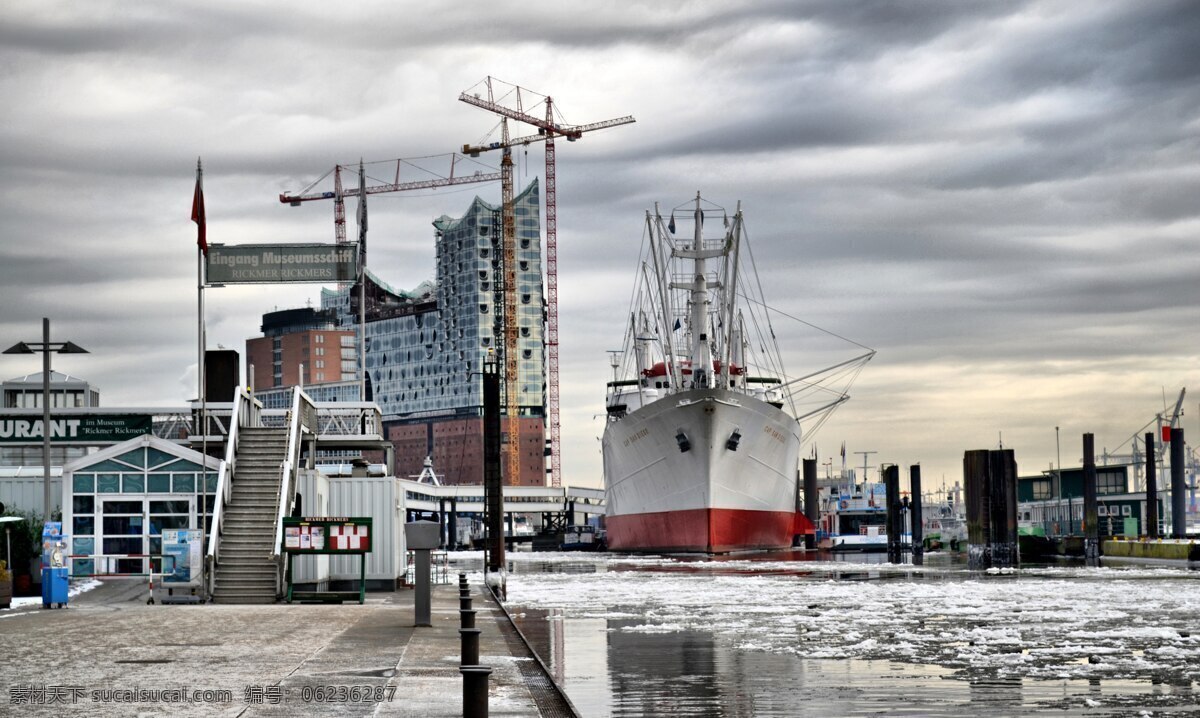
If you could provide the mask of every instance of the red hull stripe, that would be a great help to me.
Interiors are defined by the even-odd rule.
[[[795,512],[780,512],[725,509],[696,509],[676,511],[636,514],[605,517],[609,548],[613,550],[636,551],[679,551],[720,553],[739,550],[787,548],[791,546],[796,516]]]

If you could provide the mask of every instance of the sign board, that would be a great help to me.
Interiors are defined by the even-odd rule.
[[[356,243],[341,244],[316,244],[210,245],[205,258],[206,283],[211,284],[278,283],[310,283],[351,282],[357,279],[358,247]]]
[[[188,584],[199,578],[198,574],[201,566],[202,540],[202,532],[197,529],[163,529],[162,534],[162,552],[164,556],[172,556],[173,560],[163,560],[163,583],[182,584]]]
[[[365,554],[371,551],[372,517],[285,517],[283,525],[283,548],[284,553],[303,554]]]
[[[118,443],[153,432],[153,419],[151,415],[87,415],[56,418],[50,419],[50,439],[52,443],[83,443],[87,442],[106,443]],[[44,434],[42,417],[28,416],[0,415],[0,443],[42,443]]]

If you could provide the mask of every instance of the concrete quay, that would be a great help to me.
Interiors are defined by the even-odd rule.
[[[45,716],[403,716],[461,716],[463,703],[460,671],[459,598],[457,585],[435,585],[431,598],[432,627],[414,627],[414,591],[368,594],[366,604],[186,605],[146,605],[148,594],[143,582],[112,581],[74,598],[66,609],[43,609],[39,605],[0,612],[0,715]],[[490,593],[477,584],[471,589],[480,637],[480,663],[491,667],[489,705],[491,716],[575,716],[575,711],[555,687]]]

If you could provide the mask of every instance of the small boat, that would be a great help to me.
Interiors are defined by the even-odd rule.
[[[601,551],[606,549],[606,538],[604,530],[591,525],[572,525],[565,528],[560,548],[564,551]]]
[[[832,497],[821,519],[817,547],[836,552],[885,552],[887,548],[886,515],[886,486],[880,483],[863,483],[858,491],[845,490]],[[911,536],[906,531],[902,536],[902,546],[911,545]]]
[[[947,500],[927,506],[923,508],[923,543],[926,551],[965,551],[967,547],[967,529],[965,516],[960,504],[948,498]]]

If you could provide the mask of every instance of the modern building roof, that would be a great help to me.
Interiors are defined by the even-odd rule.
[[[41,387],[43,380],[43,372],[38,372],[7,380],[2,383],[6,386],[11,385],[35,385]],[[50,375],[50,382],[52,385],[57,384],[66,384],[91,385],[86,380],[56,371],[51,370]],[[92,386],[93,389],[97,387]]]

